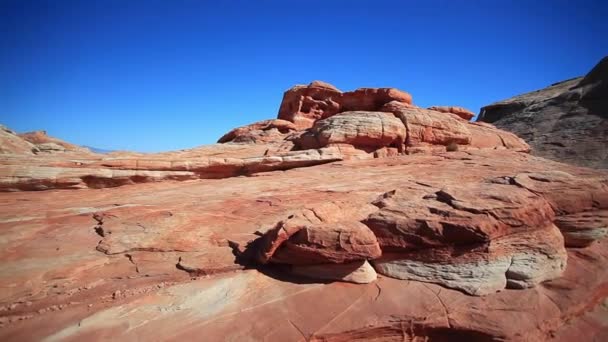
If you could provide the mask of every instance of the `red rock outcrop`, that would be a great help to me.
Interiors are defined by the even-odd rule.
[[[218,140],[218,143],[234,142],[237,143],[268,143],[284,139],[286,134],[296,130],[296,126],[291,122],[277,119],[275,120],[267,120],[258,122],[241,127],[236,128],[227,133]]]
[[[278,115],[278,119],[294,122],[298,128],[303,129],[311,127],[316,120],[331,116],[340,111],[340,104],[337,102],[342,94],[339,90],[332,86],[320,85],[317,83],[313,82],[307,86],[301,85],[295,86],[285,92],[280,107]]]
[[[314,126],[295,141],[296,145],[299,149],[304,149],[319,148],[339,144],[351,145],[355,147],[369,152],[377,150],[384,147],[393,147],[402,150],[406,137],[406,129],[403,122],[390,113],[354,111],[356,112],[343,112],[326,119],[317,121]]]
[[[0,124],[0,154],[26,154],[31,155],[36,149],[34,145],[26,141],[20,137],[13,131],[6,127]]]
[[[587,211],[574,214],[559,216],[556,220],[556,224],[561,231],[564,237],[566,246],[571,247],[586,247],[590,245],[595,241],[602,239],[608,235],[608,210],[600,210],[596,211]]]
[[[428,108],[430,110],[436,111],[444,113],[448,113],[456,115],[458,117],[468,121],[474,117],[475,115],[474,113],[464,108],[455,106],[433,106]]]
[[[1,138],[11,142],[0,157],[0,190],[0,214],[0,289],[0,340],[197,339],[203,330],[208,340],[342,341],[347,340],[494,340],[525,341],[566,340],[600,309],[596,308],[608,295],[607,245],[608,172],[575,167],[531,156],[526,142],[489,124],[469,123],[455,115],[414,107],[408,94],[389,88],[364,89],[343,93],[329,84],[317,82],[288,92],[298,104],[289,121],[271,120],[235,129],[219,140],[229,142],[186,150],[153,154],[120,152],[103,155],[77,150],[35,154],[27,149],[35,145],[5,130]],[[601,336],[602,327],[594,326],[589,335]]]
[[[247,177],[140,184],[99,190],[92,189],[2,193],[1,234],[6,247],[0,253],[0,259],[12,272],[0,273],[0,284],[3,288],[0,337],[4,340],[25,340],[112,337],[189,338],[204,328],[208,339],[244,338],[259,340],[271,337],[280,340],[320,340],[391,337],[476,336],[509,340],[545,340],[560,333],[564,321],[574,322],[604,298],[608,284],[608,246],[604,239],[583,248],[564,249],[562,236],[552,223],[576,210],[595,216],[605,204],[603,187],[607,174],[557,163],[508,150],[478,150],[354,160]],[[270,236],[275,225],[292,215],[307,222],[309,234],[284,239],[274,251],[285,254],[280,263],[270,262],[256,270],[234,250],[244,246],[260,251],[254,242]],[[598,202],[576,206],[556,201],[565,194],[578,194],[578,201],[592,195]],[[368,259],[385,276],[377,279]],[[359,283],[317,283],[314,279]],[[545,174],[547,169],[560,170],[560,176]],[[256,319],[255,326],[233,323]],[[302,265],[297,258],[316,263]],[[306,311],[314,301],[314,312]],[[467,296],[460,291],[484,296]]]
[[[462,145],[468,145],[471,141],[471,135],[465,123],[449,116],[446,116],[437,112],[420,108],[413,108],[402,104],[398,102],[391,102],[382,107],[382,111],[392,112],[402,120],[407,129],[407,145],[414,145],[424,144],[435,145],[447,145],[453,142]]]
[[[277,118],[293,122],[300,129],[304,129],[312,127],[317,120],[323,119],[344,111],[378,111],[385,104],[391,101],[396,101],[408,104],[411,104],[412,100],[411,95],[402,91],[392,88],[361,88],[351,92],[345,92],[343,93],[333,86],[324,82],[318,81],[314,81],[307,86],[298,85],[286,91],[281,104]]]

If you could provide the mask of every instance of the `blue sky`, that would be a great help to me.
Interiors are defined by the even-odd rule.
[[[558,81],[584,74],[608,52],[608,4],[604,1],[383,1],[334,0],[280,1],[186,1],[0,0],[0,122],[18,131],[45,129],[52,135],[74,143],[110,149],[125,149],[150,152],[186,148],[212,143],[233,127],[276,116],[283,92],[293,85],[319,79],[332,83],[344,91],[364,87],[392,86],[410,92],[418,106],[459,105],[477,112],[481,106]]]

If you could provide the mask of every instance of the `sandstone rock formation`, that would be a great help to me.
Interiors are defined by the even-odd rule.
[[[30,132],[19,134],[20,137],[36,146],[40,152],[62,152],[69,151],[90,152],[86,148],[72,144],[56,138],[49,136],[46,131],[33,131]]]
[[[391,101],[396,101],[408,104],[411,104],[412,100],[411,95],[402,91],[392,88],[361,88],[354,91],[343,93],[335,87],[327,83],[318,81],[314,81],[307,86],[300,85],[295,86],[285,92],[279,111],[278,118],[289,121],[294,122],[298,128],[303,129],[311,127],[315,121],[329,117],[340,112],[357,110],[364,111],[377,111],[385,104]]]
[[[470,123],[460,118],[437,111],[419,108],[411,104],[411,95],[393,88],[363,88],[343,93],[327,83],[316,81],[305,87],[296,86],[285,94],[278,119],[261,121],[232,130],[218,140],[221,144],[181,151],[152,154],[117,152],[102,155],[49,136],[43,131],[30,132],[18,136],[4,129],[2,138],[6,147],[0,159],[0,191],[96,188],[112,187],[130,184],[172,180],[214,179],[315,165],[340,160],[373,158],[438,151],[445,151],[450,144],[457,144],[459,150],[494,149],[510,149],[518,151],[529,151],[528,145],[513,134],[499,130],[490,124]],[[303,107],[286,115],[286,108],[293,108],[293,95],[316,94],[316,101],[335,99],[339,105],[327,112],[317,105],[312,111],[301,112]],[[333,94],[332,97],[323,97],[318,94]],[[32,153],[37,154],[35,158],[29,158]],[[309,101],[307,95],[301,101]]]
[[[591,339],[608,332],[608,325],[585,326],[604,312],[601,304],[608,295],[608,239],[608,172],[554,162],[529,154],[530,147],[518,137],[486,123],[470,123],[453,110],[416,108],[408,94],[391,88],[363,89],[344,93],[326,83],[316,81],[305,87],[295,87],[286,93],[279,119],[259,122],[230,131],[217,144],[179,151],[151,154],[120,152],[101,155],[47,141],[28,142],[7,129],[2,131],[3,151],[0,161],[0,253],[0,339],[17,341],[105,339],[199,339],[203,330],[207,340],[345,341],[380,340],[566,341],[582,329]],[[46,153],[31,148],[50,142],[65,149]],[[447,150],[454,143],[459,150]]]
[[[406,128],[402,121],[397,118],[391,113],[356,111],[349,111],[340,113],[326,119],[320,120],[315,123],[313,127],[299,137],[296,141],[296,146],[300,149],[304,149],[319,148],[339,144],[350,145],[358,149],[370,152],[386,147],[392,147],[402,150],[406,137]]]
[[[295,125],[291,122],[278,119],[276,120],[268,120],[262,121],[234,129],[223,136],[218,140],[218,143],[234,142],[245,143],[266,143],[283,139],[285,134],[296,130]]]
[[[32,154],[37,149],[34,145],[18,136],[17,133],[2,125],[0,125],[0,154]]]
[[[427,109],[432,110],[444,113],[448,113],[456,115],[456,116],[468,121],[468,120],[472,119],[475,115],[474,113],[464,108],[455,106],[432,106]]]
[[[477,121],[490,122],[502,129],[515,133],[531,145],[533,153],[539,156],[583,166],[599,168],[608,168],[608,92],[608,57],[605,57],[585,76],[556,83],[548,87],[491,104],[482,108]]]

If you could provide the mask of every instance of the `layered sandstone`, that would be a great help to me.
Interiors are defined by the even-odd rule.
[[[75,145],[53,137],[49,136],[46,131],[41,131],[35,131],[19,134],[19,138],[20,137],[29,142],[35,145],[39,152],[58,152],[73,151],[85,153],[90,152],[89,150],[83,147]]]
[[[469,110],[462,107],[454,106],[434,106],[427,108],[430,110],[438,111],[439,112],[453,114],[458,117],[468,121],[468,120],[472,119],[475,115],[474,113]]]
[[[36,149],[34,145],[18,136],[17,133],[2,125],[0,125],[0,154],[32,154]]]
[[[301,85],[295,86],[285,92],[283,98],[279,111],[278,118],[293,122],[301,129],[310,128],[317,120],[326,118],[341,112],[358,110],[363,111],[377,111],[385,104],[391,101],[396,101],[408,104],[412,103],[412,95],[394,88],[360,88],[354,91],[348,92],[342,92],[335,87],[327,83],[319,81],[314,81],[307,86]]]
[[[100,188],[161,181],[186,181],[198,179],[214,179],[308,166],[349,159],[381,158],[406,154],[442,152],[452,145],[461,150],[492,149],[510,149],[524,152],[529,150],[528,145],[513,134],[499,130],[488,124],[470,123],[455,115],[447,115],[438,107],[431,111],[411,105],[411,95],[393,88],[363,88],[343,93],[327,83],[316,81],[305,87],[297,86],[286,93],[277,119],[261,121],[231,130],[219,139],[220,144],[180,151],[151,154],[120,152],[97,154],[86,149],[49,136],[43,130],[18,135],[8,130],[2,130],[3,154],[0,158],[0,191]],[[300,102],[313,101],[329,103],[335,99],[339,105],[329,109],[319,104],[308,108],[304,113]],[[458,107],[445,107],[455,113]],[[290,112],[285,108],[298,107]]]
[[[43,153],[39,149],[41,134],[23,137],[3,129],[0,162],[0,252],[0,340],[166,339],[198,339],[202,330],[208,340],[344,341],[349,340],[568,340],[596,311],[608,293],[607,248],[608,173],[567,165],[533,156],[524,140],[486,123],[468,123],[455,108],[422,109],[413,105],[410,94],[391,88],[364,88],[345,93],[330,84],[317,81],[286,92],[279,119],[259,122],[230,131],[216,144],[187,150],[150,154],[119,152],[104,155],[66,147]],[[587,333],[599,337],[605,327],[597,325]]]

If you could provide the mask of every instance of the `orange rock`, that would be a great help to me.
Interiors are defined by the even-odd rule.
[[[474,113],[466,109],[461,107],[451,106],[432,106],[427,109],[432,110],[444,113],[448,113],[453,114],[463,119],[468,121],[474,117],[475,115]]]
[[[278,114],[278,119],[294,122],[299,129],[305,129],[313,126],[315,121],[332,116],[340,112],[349,111],[379,111],[382,106],[391,101],[397,101],[406,104],[411,104],[412,100],[411,95],[407,93],[394,88],[360,88],[351,92],[342,92],[332,85],[319,81],[314,81],[307,86],[297,85],[285,92]]]
[[[0,154],[32,154],[36,149],[34,145],[20,137],[13,131],[4,126],[0,125]]]
[[[322,81],[314,80],[316,81],[312,81],[308,86],[310,87],[323,88],[336,91],[338,92],[342,92],[339,89],[332,85],[328,83]]]
[[[394,88],[360,88],[353,91],[344,93],[340,101],[342,111],[353,111],[357,110],[364,111],[379,111],[384,104],[394,101],[408,105],[412,103],[412,98],[410,94]]]
[[[470,144],[472,137],[467,125],[460,120],[432,111],[408,106],[396,101],[387,104],[380,109],[383,111],[392,112],[402,120],[407,128],[408,135],[406,145],[415,145],[425,143],[436,145],[447,145],[453,142],[459,144],[466,145]]]
[[[286,91],[279,109],[278,118],[284,120],[291,121],[300,129],[305,129],[311,127],[315,121],[335,114],[340,111],[340,105],[337,101],[341,98],[342,93],[334,87],[324,83],[320,85],[314,82],[307,86],[298,85]]]
[[[291,122],[277,119],[278,120],[265,120],[234,129],[222,136],[218,141],[218,143],[234,142],[241,143],[268,143],[283,140],[286,134],[296,130],[296,126]]]
[[[55,148],[55,150],[59,150],[63,151],[67,150],[70,151],[91,152],[84,148],[64,141],[53,137],[49,136],[46,131],[41,130],[39,131],[35,131],[19,134],[19,138],[20,137],[44,150],[46,146],[48,148],[45,150],[52,150],[53,146],[58,146],[61,148]]]
[[[316,148],[324,147],[333,144],[347,144],[370,152],[385,147],[394,147],[401,151],[406,137],[406,129],[403,123],[391,113],[373,112],[354,111],[352,112],[343,112],[328,118],[317,121],[313,127],[296,141],[296,145],[301,149]]]
[[[290,121],[273,120],[238,128],[224,139],[235,142],[153,154],[116,152],[104,155],[66,149],[60,153],[26,153],[31,143],[4,129],[0,138],[9,142],[0,157],[0,190],[0,251],[4,273],[0,271],[0,340],[88,340],[105,339],[194,340],[204,331],[207,340],[511,340],[544,341],[550,336],[571,336],[587,311],[600,303],[608,287],[608,246],[604,239],[608,202],[608,173],[554,162],[530,155],[526,142],[489,124],[469,123],[456,116],[411,106],[408,96],[389,88],[356,90],[349,95],[320,82],[289,90],[300,107],[286,113]],[[343,104],[375,107],[370,111],[343,111]],[[592,340],[602,326],[587,328]]]
[[[604,239],[577,250],[564,250],[563,239],[552,224],[552,210],[568,216],[580,209],[591,215],[602,207],[607,172],[573,167],[505,149],[412,155],[341,162],[244,177],[144,183],[98,190],[91,189],[1,193],[0,235],[6,246],[0,252],[0,260],[12,270],[0,274],[2,322],[0,340],[20,340],[108,338],[193,339],[203,328],[208,339],[296,340],[301,339],[343,339],[415,336],[542,340],[552,331],[559,331],[567,319],[573,325],[585,311],[601,302],[608,282],[608,247]],[[241,253],[241,248],[260,251],[254,241],[270,236],[276,224],[292,215],[306,223],[306,233],[289,234],[267,258],[283,252],[283,261],[297,263],[258,265]],[[203,148],[161,155],[193,163],[201,156],[220,151],[234,159],[264,148],[260,145],[220,144],[208,149]],[[350,284],[336,281],[372,282],[373,275],[348,262],[334,265],[333,261],[369,259],[384,276],[369,284]],[[424,248],[396,249],[378,256],[373,236],[382,250],[391,243],[390,235]],[[364,225],[380,213],[386,218],[382,237],[378,228]],[[298,265],[297,257],[309,261],[323,260],[330,263]],[[234,321],[256,321],[254,326],[235,325]],[[48,156],[32,156],[28,160],[47,160]],[[505,287],[518,289],[494,293]]]

